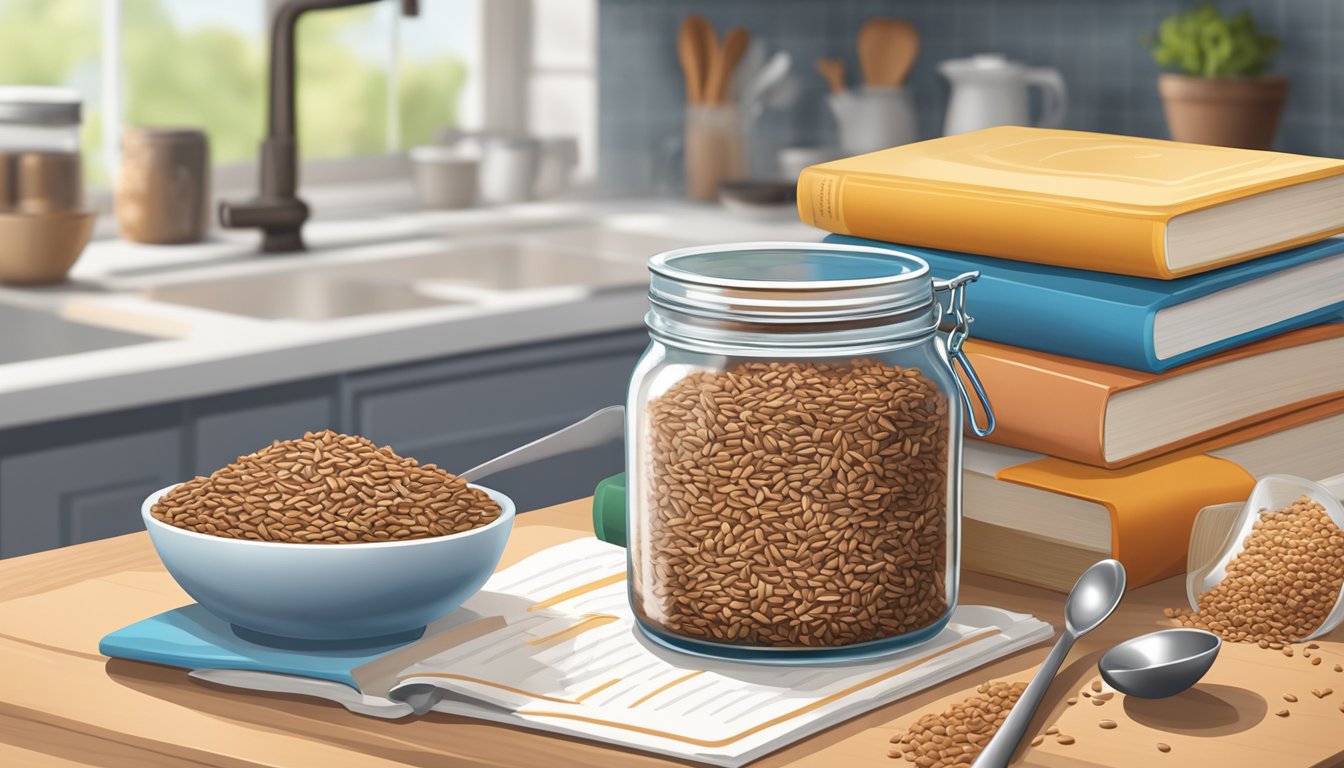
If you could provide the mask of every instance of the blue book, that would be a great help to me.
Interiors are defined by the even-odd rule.
[[[933,276],[944,279],[969,271],[980,271],[981,277],[968,291],[968,310],[975,319],[971,336],[1010,345],[1144,371],[1161,372],[1262,338],[1333,319],[1344,310],[1344,238],[1334,238],[1204,273],[1168,281],[1065,268],[833,235],[823,242],[872,246],[909,253],[929,262]]]

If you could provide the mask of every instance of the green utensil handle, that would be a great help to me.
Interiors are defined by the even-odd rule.
[[[626,476],[624,472],[601,481],[595,489],[593,501],[593,525],[596,538],[602,541],[624,547],[627,543],[626,490]]]

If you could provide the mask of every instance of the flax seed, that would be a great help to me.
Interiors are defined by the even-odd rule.
[[[979,686],[975,694],[950,705],[940,713],[929,713],[922,716],[903,733],[892,737],[891,742],[897,746],[888,751],[889,757],[927,768],[950,768],[972,764],[1003,722],[1026,687],[1025,683],[989,682]],[[1040,746],[1045,735],[1038,735],[1031,742],[1031,746]]]
[[[719,643],[777,647],[841,646],[906,634],[932,625],[947,613],[949,404],[935,383],[916,370],[861,359],[847,364],[800,362],[745,363],[729,370],[691,372],[647,404],[641,445],[644,474],[631,544],[634,573],[650,574],[632,584],[634,606],[643,621],[670,634]],[[728,597],[727,610],[711,598]]]
[[[397,455],[388,447],[379,448],[365,438],[326,431],[306,434],[302,439],[279,442],[248,455],[208,476],[187,481],[160,499],[150,511],[158,520],[175,526],[220,537],[283,542],[332,544],[414,539],[461,532],[485,525],[499,516],[501,508],[485,494],[445,471]],[[376,482],[367,492],[356,493],[343,491],[366,474]],[[414,511],[408,518],[392,514],[394,507]]]
[[[1168,615],[1184,626],[1209,630],[1229,641],[1259,643],[1262,647],[1280,648],[1286,657],[1295,655],[1290,644],[1308,637],[1322,625],[1338,598],[1344,585],[1344,535],[1320,504],[1302,496],[1283,509],[1263,512],[1244,541],[1242,550],[1226,565],[1227,576],[1217,586],[1196,598],[1200,610],[1173,609]],[[1320,656],[1309,653],[1320,645],[1312,643],[1302,652],[1314,666],[1323,662]]]

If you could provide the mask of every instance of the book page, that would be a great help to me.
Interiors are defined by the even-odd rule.
[[[426,687],[438,688],[506,711],[523,724],[672,755],[734,766],[854,715],[919,690],[1052,636],[1051,627],[1029,616],[979,606],[958,607],[948,627],[932,641],[876,661],[838,666],[778,666],[703,659],[657,646],[635,627],[625,592],[626,550],[590,538],[548,549],[496,575],[466,607],[483,617],[504,616],[506,625],[440,651],[404,668],[391,688],[391,698],[424,697]],[[457,705],[435,708],[460,712]]]

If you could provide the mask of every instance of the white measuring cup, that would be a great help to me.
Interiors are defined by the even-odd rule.
[[[1344,493],[1344,475],[1339,475],[1319,483],[1291,475],[1266,475],[1258,481],[1231,528],[1220,555],[1187,575],[1187,596],[1192,609],[1199,611],[1198,596],[1219,584],[1227,575],[1227,564],[1243,550],[1245,540],[1252,530],[1254,524],[1264,512],[1281,510],[1303,496],[1321,504],[1336,526],[1344,530],[1344,506],[1340,500]],[[1309,641],[1329,633],[1344,621],[1344,601],[1337,597],[1335,605],[1320,627],[1301,641]]]

